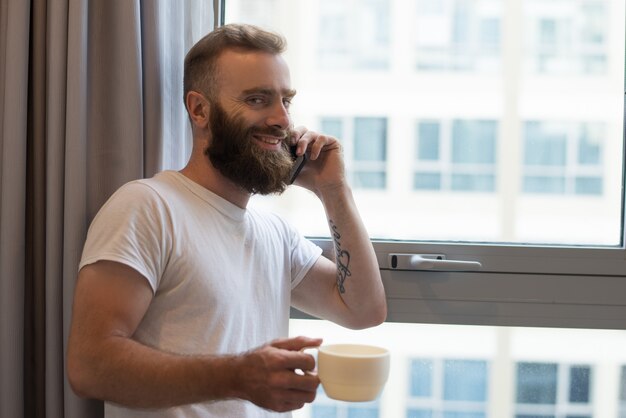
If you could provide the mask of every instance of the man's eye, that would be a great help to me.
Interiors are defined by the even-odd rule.
[[[288,109],[291,105],[292,103],[292,99],[288,98],[290,99],[285,98],[287,99],[283,99],[283,103],[284,107]]]
[[[263,98],[259,97],[253,97],[248,99],[247,98],[247,102],[252,105],[259,105],[264,103],[265,101]]]

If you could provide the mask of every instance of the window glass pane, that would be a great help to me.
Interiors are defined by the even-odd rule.
[[[343,121],[338,118],[322,118],[321,123],[321,128],[322,132],[335,137],[339,138],[343,137]]]
[[[429,397],[432,393],[432,373],[433,365],[431,360],[415,359],[411,361],[410,370],[410,392],[411,396],[420,397]]]
[[[482,401],[486,400],[487,386],[487,365],[485,361],[453,360],[447,360],[444,364],[444,399],[448,400],[467,401]]]
[[[433,418],[433,414],[431,410],[412,409],[408,409],[410,410],[407,410],[407,418]]]
[[[387,0],[362,0],[358,2],[350,1],[319,0],[319,58],[316,63],[323,69],[336,69],[377,70],[389,68],[389,44],[390,34],[389,5]]]
[[[530,193],[538,193],[561,194],[565,192],[565,177],[533,176],[524,176],[523,191]]]
[[[517,364],[517,396],[516,398],[518,403],[544,404],[556,404],[557,374],[557,365],[548,363],[530,363],[522,362]]]
[[[418,125],[418,136],[417,159],[422,160],[438,160],[440,157],[440,147],[439,134],[440,128],[439,123],[433,122],[420,122]]]
[[[476,191],[487,192],[494,191],[495,187],[495,179],[493,175],[483,175],[461,174],[453,174],[451,178],[452,180],[451,186],[452,190],[463,191]]]
[[[355,188],[368,189],[382,189],[385,187],[386,177],[384,172],[378,172],[356,171],[353,178],[354,186]]]
[[[525,138],[524,161],[526,165],[553,166],[566,166],[567,144],[567,138],[566,127],[560,125],[541,122],[526,122]]]
[[[354,159],[357,161],[386,161],[386,120],[383,118],[355,118],[355,132]]]
[[[626,401],[626,365],[625,365],[621,367],[620,380],[620,395],[619,399],[623,401]]]
[[[289,44],[285,56],[289,65],[293,87],[299,91],[290,110],[295,124],[330,133],[342,141],[348,177],[367,230],[374,239],[591,246],[620,246],[622,241],[622,196],[624,104],[625,2],[621,0],[529,0],[510,2],[499,0],[420,0],[401,2],[386,0],[225,0],[225,21],[256,23],[284,34]],[[286,193],[271,200],[256,196],[252,199],[279,213],[307,236],[329,236],[326,222],[311,222],[311,208],[319,206],[315,196],[291,186]]]
[[[487,414],[480,412],[465,412],[447,411],[443,413],[443,418],[485,418]]]
[[[311,414],[312,418],[337,418],[337,407],[333,406],[321,405],[313,404],[311,408]]]
[[[590,396],[590,379],[591,371],[589,367],[578,366],[570,368],[570,378],[569,401],[575,403],[585,403],[589,402]]]
[[[491,121],[465,121],[455,120],[452,127],[453,131],[452,154],[452,161],[456,163],[474,163],[491,164],[495,162],[496,129],[497,129],[496,123]]]
[[[516,415],[516,418],[555,418],[555,416],[553,415],[525,415],[527,414],[519,415],[520,414]]]
[[[433,173],[419,172],[415,173],[413,187],[420,190],[437,190],[441,188],[441,175],[438,173]]]
[[[348,409],[347,418],[379,418],[379,413],[378,408],[361,408],[349,407]]]
[[[602,191],[602,179],[597,177],[576,177],[575,190],[577,194],[596,195],[601,195]]]
[[[602,141],[605,136],[604,127],[602,124],[586,124],[582,126],[579,144],[578,157],[580,164],[587,165],[599,164],[601,161],[601,145]]]

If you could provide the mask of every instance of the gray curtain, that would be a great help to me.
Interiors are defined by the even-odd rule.
[[[102,403],[95,401],[80,400],[71,392],[65,377],[65,350],[78,262],[89,223],[103,202],[122,184],[132,179],[149,176],[163,168],[181,168],[190,150],[189,129],[182,103],[182,59],[190,45],[214,26],[218,0],[0,0],[0,383],[0,417],[14,418],[31,417],[77,418],[102,416]]]

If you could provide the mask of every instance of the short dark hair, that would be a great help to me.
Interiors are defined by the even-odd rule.
[[[216,62],[221,53],[229,49],[267,52],[273,54],[281,54],[286,48],[286,39],[279,34],[271,32],[250,24],[229,24],[217,28],[202,38],[190,49],[185,58],[184,65],[184,77],[183,84],[185,101],[189,91],[197,91],[212,96],[216,93],[215,89],[216,73]]]

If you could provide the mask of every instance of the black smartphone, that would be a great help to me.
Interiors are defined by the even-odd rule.
[[[290,174],[289,180],[289,184],[293,184],[293,183],[300,172],[306,161],[306,154],[300,155],[302,156],[297,156],[296,151],[297,145],[290,145],[290,151],[293,162],[293,165]]]

